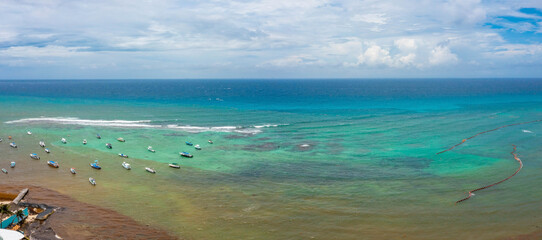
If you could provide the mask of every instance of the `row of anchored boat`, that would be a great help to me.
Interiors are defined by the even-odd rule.
[[[94,160],[96,162],[90,163],[90,167],[94,169],[100,170],[103,168],[98,164],[98,160]],[[55,168],[59,168],[58,162],[52,161],[47,161],[47,164],[51,167]],[[44,149],[47,154],[51,152],[46,146],[44,141],[40,141],[39,146],[46,149]],[[131,166],[128,162],[124,162],[120,165],[127,170],[131,170]],[[180,152],[179,154],[183,157],[191,158],[194,156],[187,152]],[[179,169],[180,165],[177,163],[169,163],[168,165],[169,167]],[[31,153],[30,155],[31,159],[40,160],[40,157],[35,153]],[[150,173],[156,173],[155,168],[145,167],[145,170]],[[96,185],[96,180],[90,176],[89,181],[92,185]],[[147,150],[153,153],[157,152],[151,147],[153,146],[148,146]],[[16,142],[11,142],[9,147],[17,148]],[[128,158],[128,155],[121,153],[117,155],[124,158]],[[106,147],[109,149],[112,149],[112,143],[106,143]],[[70,168],[70,172],[73,174],[77,174],[75,168]],[[196,150],[201,150],[201,146],[197,144],[194,146]],[[67,144],[67,139],[63,138],[61,140],[62,144]],[[16,163],[12,161],[10,165],[11,169],[15,167]],[[121,142],[125,142],[124,138],[117,138],[117,141]],[[3,168],[2,167],[1,171],[6,174],[8,173],[7,169]],[[185,145],[193,146],[193,144],[187,141]],[[83,144],[86,145],[87,144],[87,140],[83,138]],[[97,139],[101,139],[101,135],[97,134]],[[208,140],[209,144],[213,144],[212,140]],[[33,135],[29,130],[26,134]],[[4,141],[0,137],[0,142]],[[12,139],[10,135],[8,139]]]

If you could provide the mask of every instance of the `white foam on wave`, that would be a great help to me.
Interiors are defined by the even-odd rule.
[[[10,121],[4,122],[8,124],[29,123],[46,123],[57,124],[74,125],[95,126],[118,127],[143,128],[155,128],[160,126],[149,124],[152,121],[148,120],[138,120],[134,121],[124,120],[93,120],[74,118],[50,117],[44,117],[40,118],[28,118]]]
[[[254,128],[248,128],[232,126],[209,127],[190,126],[188,125],[183,126],[175,125],[167,125],[167,128],[172,129],[177,129],[192,133],[207,132],[209,131],[214,132],[234,132],[246,134],[256,134],[262,132],[261,130]]]
[[[521,130],[525,133],[534,133],[532,131],[528,130]]]
[[[280,125],[267,124],[265,125],[247,127],[237,126],[225,126],[207,127],[171,124],[167,125],[151,124],[152,120],[136,120],[132,121],[128,120],[96,120],[82,119],[70,117],[41,117],[39,118],[27,118],[4,122],[7,124],[41,124],[45,123],[52,124],[77,125],[90,126],[115,127],[128,128],[163,128],[184,131],[192,133],[209,132],[232,132],[246,134],[255,134],[263,132],[259,128],[276,127]]]
[[[256,128],[268,128],[272,127],[285,126],[289,124],[266,124],[264,125],[257,125],[253,127]]]

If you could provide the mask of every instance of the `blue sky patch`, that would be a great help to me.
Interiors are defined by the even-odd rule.
[[[542,17],[542,11],[541,9],[533,8],[523,8],[519,9],[519,12],[531,15],[535,15],[540,16]]]

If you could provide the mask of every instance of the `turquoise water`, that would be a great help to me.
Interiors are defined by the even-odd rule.
[[[538,158],[542,125],[537,123],[506,128],[474,138],[452,151],[439,155],[437,153],[476,133],[507,124],[542,119],[542,81],[536,80],[347,80],[237,81],[233,80],[179,81],[58,81],[0,82],[0,136],[5,140],[0,145],[2,167],[16,158],[18,166],[7,176],[0,176],[0,181],[42,184],[82,200],[114,209],[135,219],[167,230],[180,237],[202,239],[293,239],[305,238],[328,239],[379,239],[402,238],[412,239],[459,238],[488,239],[503,238],[536,231],[541,217],[536,214],[542,194],[534,189],[542,180],[539,173],[542,165]],[[454,202],[465,197],[468,191],[503,179],[515,171],[518,163],[511,157],[512,144],[518,145],[518,153],[525,165],[519,174],[510,180],[493,188],[477,192],[475,197],[457,206]],[[45,160],[56,159],[62,167],[58,170],[46,168]],[[14,151],[7,146],[7,135],[12,135],[20,148]],[[105,169],[96,172],[87,166],[97,158]],[[37,143],[43,139],[53,152],[47,156]],[[130,173],[119,166],[122,161],[130,162],[134,168]],[[144,172],[144,166],[156,167],[158,173],[154,176]],[[89,188],[88,175],[97,179],[98,187]],[[180,158],[180,151],[192,152],[194,159]],[[167,168],[169,162],[177,162],[183,167],[179,170]],[[27,157],[33,151],[43,157],[39,162]],[[201,152],[185,144],[185,140],[202,146]],[[78,177],[73,177],[67,171],[71,167],[78,168]],[[129,155],[128,160],[117,157],[118,152]],[[113,150],[105,149],[106,142],[113,143]],[[125,143],[116,142],[118,136],[127,139]],[[146,151],[150,144],[157,153]],[[60,142],[62,136],[68,140],[67,145]],[[95,138],[96,132],[102,136],[101,141]],[[89,140],[87,145],[81,144],[83,138]]]

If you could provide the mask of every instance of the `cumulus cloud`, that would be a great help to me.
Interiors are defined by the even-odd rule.
[[[456,54],[452,53],[448,46],[438,46],[431,50],[431,54],[429,58],[429,63],[433,65],[438,65],[450,63],[454,63],[458,61],[458,58]]]
[[[357,62],[353,64],[349,63],[345,64],[348,66],[358,66],[362,65],[369,66],[381,66],[396,68],[402,68],[411,66],[420,67],[423,65],[416,62],[417,58],[417,54],[413,52],[407,53],[399,53],[394,55],[390,54],[390,50],[381,47],[377,45],[370,46],[362,53],[357,57]]]
[[[402,38],[394,41],[394,44],[399,50],[407,52],[414,51],[417,49],[417,44],[415,39],[406,38]]]
[[[374,45],[370,47],[364,52],[364,53],[358,56],[358,64],[377,65],[392,65],[392,59],[391,59],[389,51],[385,49],[382,49],[380,46]]]

